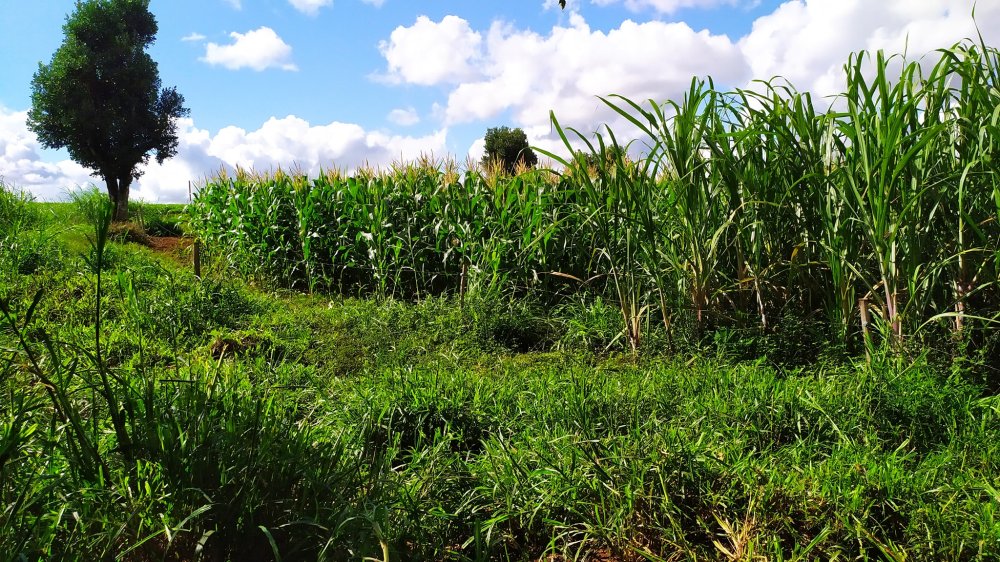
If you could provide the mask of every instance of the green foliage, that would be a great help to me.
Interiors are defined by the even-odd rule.
[[[856,364],[822,361],[797,367],[772,368],[772,358],[735,364],[699,357],[683,362],[663,357],[606,354],[608,340],[621,335],[619,307],[600,298],[573,299],[551,314],[536,301],[481,294],[404,301],[262,295],[227,279],[196,279],[141,249],[109,240],[107,203],[95,216],[89,260],[64,259],[40,276],[17,273],[0,281],[0,546],[12,559],[235,560],[356,560],[534,560],[551,557],[668,560],[732,559],[738,553],[773,559],[832,559],[991,560],[1000,556],[995,476],[1000,467],[1000,404],[966,372],[886,353]],[[793,339],[759,346],[769,354],[800,353]],[[723,345],[739,350],[740,332]],[[792,322],[789,333],[809,329]]]
[[[3,276],[8,280],[21,276],[42,275],[52,269],[60,266],[65,252],[56,241],[53,229],[50,227],[43,230],[36,229],[20,228],[0,235],[0,268]]]
[[[91,248],[76,260],[25,197],[2,192],[0,213],[7,217],[0,252],[0,550],[13,559],[242,560],[271,556],[287,560],[526,560],[551,559],[995,560],[999,558],[1000,409],[995,373],[998,235],[994,121],[998,51],[967,43],[946,51],[932,71],[904,62],[898,82],[886,74],[896,60],[852,57],[844,112],[817,112],[809,96],[772,83],[761,92],[722,93],[696,80],[683,100],[660,107],[612,97],[606,103],[645,133],[649,153],[633,161],[611,131],[578,140],[588,146],[557,176],[538,171],[514,177],[489,177],[428,162],[377,173],[221,177],[203,188],[187,213],[196,231],[231,268],[255,280],[376,297],[265,295],[226,277],[198,279],[147,252],[111,239],[110,208],[99,194],[83,192],[71,206],[86,221]],[[872,321],[862,325],[855,310],[861,296]],[[864,343],[865,359],[843,353]]]
[[[534,272],[563,271],[584,275],[577,264],[561,262],[571,241],[568,229],[560,233],[556,228],[567,209],[562,204],[565,192],[539,171],[513,178],[486,178],[473,172],[460,177],[451,167],[428,163],[397,168],[382,175],[363,173],[351,178],[332,173],[312,179],[278,172],[272,178],[240,172],[234,177],[220,177],[201,188],[189,210],[192,227],[211,250],[226,258],[235,270],[260,281],[272,281],[309,290],[322,289],[345,293],[414,298],[440,294],[518,292],[531,285],[555,287],[560,281]]]
[[[69,199],[76,217],[87,224],[92,224],[98,220],[106,205],[106,199],[98,187],[92,185],[88,188],[75,190],[69,193]]]
[[[482,166],[487,169],[497,165],[506,175],[513,175],[520,169],[527,169],[534,168],[538,162],[537,156],[528,143],[527,138],[523,130],[519,128],[512,129],[506,126],[488,128],[485,137],[485,151],[482,161]]]
[[[141,174],[141,165],[147,163],[153,151],[159,163],[175,154],[177,149],[176,119],[187,115],[183,97],[173,88],[161,88],[157,65],[146,51],[154,42],[158,27],[147,0],[86,0],[78,3],[64,25],[64,40],[48,65],[41,64],[32,81],[32,104],[27,124],[46,148],[66,148],[73,159],[105,180],[118,220],[125,220],[130,183]]]
[[[598,297],[616,306],[621,317],[617,345],[637,351],[651,338],[674,350],[714,340],[715,333],[758,334],[773,341],[749,355],[817,357],[807,351],[829,342],[848,353],[873,352],[885,345],[897,351],[950,339],[981,345],[1000,319],[1000,293],[996,290],[1000,259],[1000,184],[995,173],[1000,50],[968,41],[942,51],[934,67],[882,55],[858,54],[848,61],[842,111],[817,107],[811,96],[775,79],[756,90],[721,91],[709,80],[694,80],[681,100],[643,104],[613,95],[603,102],[641,134],[635,159],[611,129],[587,136],[552,121],[573,159],[547,154],[563,167],[559,174],[538,170],[516,176],[458,172],[453,165],[425,162],[378,173],[255,176],[242,171],[204,185],[190,210],[194,230],[238,271],[254,279],[299,288],[418,299],[431,295],[527,295],[548,305]],[[783,348],[780,339],[797,320],[802,324],[793,349]]]

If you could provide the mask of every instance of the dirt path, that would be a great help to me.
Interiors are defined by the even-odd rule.
[[[181,267],[191,268],[194,239],[189,237],[157,237],[148,237],[148,240],[143,244],[155,253],[167,259]]]
[[[177,255],[182,251],[190,247],[193,243],[193,239],[185,237],[150,237],[149,247],[155,251]]]

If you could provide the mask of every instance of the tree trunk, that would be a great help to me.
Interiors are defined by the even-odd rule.
[[[128,218],[128,205],[130,186],[132,179],[131,175],[119,178],[109,175],[105,175],[105,181],[107,186],[109,197],[115,208],[113,218],[113,222],[125,222]]]

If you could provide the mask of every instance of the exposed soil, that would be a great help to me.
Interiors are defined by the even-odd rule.
[[[193,239],[184,237],[149,237],[148,247],[155,251],[167,253],[176,253],[186,249],[193,244]]]
[[[149,248],[156,253],[165,257],[179,264],[183,264],[190,267],[192,258],[192,247],[194,244],[194,239],[189,237],[162,237],[150,236],[143,245]]]

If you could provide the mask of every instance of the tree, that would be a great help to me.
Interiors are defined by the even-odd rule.
[[[534,167],[538,161],[537,156],[529,146],[526,135],[522,129],[518,128],[513,129],[503,126],[488,129],[485,138],[485,153],[483,157],[483,166],[500,165],[506,174],[513,174],[516,170],[519,163],[526,167]]]
[[[617,144],[607,144],[601,148],[595,149],[595,152],[590,152],[583,150],[575,150],[573,157],[570,161],[571,168],[577,168],[587,173],[596,173],[599,169],[608,170],[620,165],[627,167],[635,165],[628,153],[626,148]]]
[[[109,196],[115,207],[115,220],[126,220],[130,184],[142,174],[140,167],[148,162],[153,151],[159,164],[176,154],[178,143],[176,119],[188,115],[183,96],[173,88],[162,88],[157,65],[145,50],[154,42],[159,26],[149,9],[149,0],[77,0],[75,11],[67,17],[63,29],[65,38],[48,65],[41,64],[32,81],[32,106],[28,116],[28,125],[45,148],[67,148],[71,158],[105,181]]]

